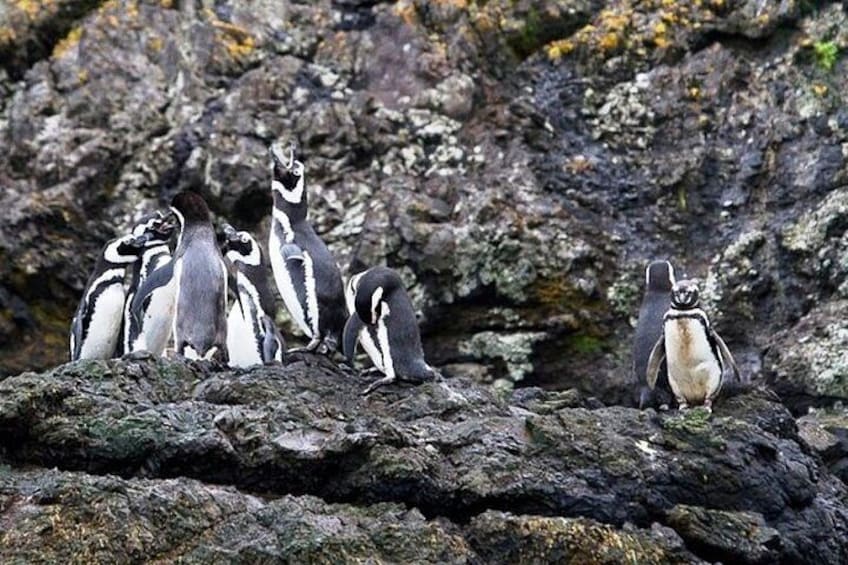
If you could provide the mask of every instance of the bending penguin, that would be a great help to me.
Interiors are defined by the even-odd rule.
[[[648,389],[645,378],[649,358],[653,347],[663,333],[663,319],[671,304],[671,291],[675,280],[674,269],[668,261],[654,261],[649,264],[645,272],[645,293],[640,307],[633,348],[632,371],[634,381],[639,384],[639,405],[640,409],[652,404],[659,391],[661,397],[659,400],[661,405],[667,405],[670,398],[670,392],[665,363],[659,369],[656,390]]]
[[[387,267],[375,267],[353,277],[351,281],[354,297],[354,306],[344,331],[344,353],[350,362],[353,358],[356,342],[367,335],[374,343],[374,347],[366,346],[366,351],[376,366],[385,376],[368,386],[361,394],[366,395],[381,386],[393,382],[398,379],[418,383],[439,378],[441,374],[425,362],[415,311],[399,275]]]
[[[699,291],[696,281],[686,279],[674,283],[671,295],[671,307],[664,316],[663,334],[656,343],[649,358],[646,375],[649,386],[653,389],[656,383],[658,370],[663,359],[667,360],[669,383],[681,411],[693,404],[703,404],[709,412],[714,400],[721,388],[724,369],[726,364],[730,365],[738,381],[739,371],[731,353],[722,339],[712,328],[705,312],[699,308]]]
[[[230,367],[247,367],[259,364],[282,361],[285,344],[273,320],[275,308],[274,301],[268,282],[268,267],[258,243],[248,232],[236,230],[226,223],[223,227],[225,239],[223,248],[225,257],[236,269],[236,285],[242,307],[237,304],[232,305],[227,322],[227,347]]]
[[[213,359],[227,363],[227,335],[226,312],[230,274],[216,241],[215,233],[210,220],[210,212],[203,198],[195,193],[186,191],[178,194],[172,199],[171,208],[179,223],[178,241],[172,260],[153,273],[141,287],[134,300],[133,315],[140,318],[144,301],[160,288],[173,283],[175,289],[173,325],[173,334],[176,353],[189,359]]]
[[[134,300],[140,288],[152,274],[171,262],[171,254],[168,244],[176,226],[167,219],[161,212],[157,211],[137,224],[133,231],[135,235],[148,234],[150,243],[133,266],[124,312],[123,353],[133,353],[146,350],[157,356],[162,355],[172,332],[174,293],[174,285],[170,284],[158,288],[144,299],[138,315],[133,315]]]
[[[338,346],[346,319],[343,285],[340,271],[332,255],[307,220],[307,196],[305,185],[303,164],[295,160],[293,147],[289,151],[288,158],[284,158],[279,147],[275,145],[271,147],[272,190],[273,197],[272,220],[269,242],[270,260],[277,287],[287,309],[299,327],[311,340],[305,349],[312,352],[322,346],[326,352],[333,352]]]
[[[70,359],[74,361],[80,359],[107,359],[113,357],[120,339],[125,299],[124,281],[127,266],[136,261],[148,240],[147,234],[138,236],[130,234],[110,241],[103,248],[85,288],[82,297],[72,321],[70,336]]]

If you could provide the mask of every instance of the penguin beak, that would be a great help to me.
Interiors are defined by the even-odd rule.
[[[223,224],[223,231],[225,236],[228,240],[232,240],[237,238],[237,233],[234,227],[229,224]]]

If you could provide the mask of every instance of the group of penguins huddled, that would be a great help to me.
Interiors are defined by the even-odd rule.
[[[223,237],[217,236],[207,204],[197,192],[183,191],[172,198],[169,215],[158,211],[142,219],[130,233],[109,241],[103,248],[85,288],[72,323],[70,335],[70,360],[165,354],[170,343],[174,354],[192,360],[213,360],[237,368],[284,361],[285,342],[275,324],[276,302],[269,283],[268,261],[284,305],[301,331],[311,340],[304,349],[332,355],[340,345],[347,362],[352,364],[357,344],[361,344],[377,370],[384,375],[365,389],[363,395],[397,379],[415,383],[440,378],[440,374],[425,361],[415,311],[399,274],[390,268],[378,266],[353,275],[344,285],[337,262],[307,220],[307,198],[303,163],[296,159],[293,145],[286,154],[277,143],[270,147],[272,210],[267,262],[264,251],[250,233],[222,224]],[[172,253],[170,243],[176,232],[176,243]]]
[[[203,197],[188,190],[173,197],[168,215],[158,211],[140,221],[129,234],[110,241],[102,250],[73,319],[70,338],[71,359],[103,359],[125,355],[163,355],[171,342],[174,353],[187,359],[215,360],[237,368],[284,361],[285,343],[273,320],[277,308],[268,280],[268,264],[262,249],[250,233],[222,224],[223,238],[217,236]],[[382,265],[354,275],[344,285],[339,267],[327,247],[308,222],[304,167],[291,146],[287,157],[276,143],[270,147],[272,207],[268,253],[276,286],[292,319],[311,342],[303,349],[332,355],[340,343],[347,362],[352,363],[359,342],[382,377],[363,390],[364,395],[392,381],[422,382],[439,378],[441,374],[425,362],[415,311],[399,274]],[[633,371],[640,382],[640,408],[655,401],[654,389],[670,390],[682,410],[691,405],[704,405],[708,411],[721,388],[725,366],[730,366],[738,382],[740,372],[727,346],[711,326],[707,315],[699,306],[699,289],[694,279],[675,281],[673,266],[667,261],[654,261],[646,268],[646,290],[638,318],[633,353]],[[175,231],[178,239],[172,254],[170,242]],[[235,298],[227,314],[230,293]]]

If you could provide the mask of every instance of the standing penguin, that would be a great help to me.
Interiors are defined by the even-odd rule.
[[[161,355],[171,334],[172,329],[174,284],[158,288],[152,295],[147,297],[139,315],[133,315],[134,299],[140,288],[153,273],[171,262],[171,254],[168,244],[176,226],[167,219],[161,212],[158,211],[138,223],[132,232],[136,235],[148,234],[150,242],[133,266],[124,312],[123,353],[132,353],[140,351],[149,351],[157,356]]]
[[[148,235],[136,236],[131,234],[109,241],[103,249],[85,288],[72,322],[70,336],[70,357],[72,361],[80,359],[107,359],[113,357],[120,339],[125,299],[124,281],[127,266],[136,261],[148,240]]]
[[[385,267],[374,267],[359,275],[354,282],[354,310],[345,326],[345,355],[351,360],[357,338],[363,335],[361,331],[364,325],[372,339],[376,338],[376,347],[372,350],[366,347],[366,351],[385,377],[374,382],[363,391],[364,396],[378,387],[393,382],[398,379],[414,382],[428,381],[440,377],[439,373],[425,362],[415,311],[400,277],[395,271]]]
[[[311,352],[323,345],[327,352],[337,349],[346,318],[343,285],[339,268],[324,242],[319,238],[307,220],[307,196],[305,188],[303,164],[294,158],[294,151],[292,148],[286,160],[278,146],[271,146],[271,159],[273,205],[269,247],[270,261],[277,286],[287,309],[301,330],[311,339],[306,349]]]
[[[225,257],[236,269],[236,290],[240,297],[240,304],[234,304],[230,311],[227,322],[227,345],[230,367],[247,367],[264,363],[281,362],[285,346],[284,342],[273,320],[275,309],[274,298],[269,286],[268,277],[268,265],[263,259],[263,253],[258,243],[248,232],[236,230],[226,223],[223,227],[225,239],[223,248]]]
[[[227,334],[226,315],[229,272],[217,244],[214,230],[210,220],[210,212],[203,198],[195,193],[186,191],[178,194],[172,200],[171,209],[177,218],[179,225],[178,243],[173,256],[173,260],[152,274],[142,286],[134,299],[133,315],[139,316],[145,299],[158,288],[173,283],[175,290],[173,333],[176,353],[190,359],[215,359],[227,363]]]
[[[633,348],[632,368],[634,381],[640,384],[639,408],[643,408],[652,402],[655,392],[648,388],[644,380],[649,359],[653,346],[662,335],[663,329],[663,318],[671,304],[671,292],[675,279],[673,266],[667,261],[654,261],[649,264],[645,272],[645,293],[640,307]],[[667,370],[664,363],[659,369],[658,386],[664,396],[668,396],[668,389]]]
[[[711,327],[705,312],[699,308],[699,291],[697,283],[692,280],[680,280],[673,285],[671,296],[671,307],[664,316],[663,334],[656,343],[649,358],[646,375],[649,386],[653,389],[656,383],[658,370],[663,359],[667,359],[669,383],[682,411],[692,404],[702,404],[711,412],[712,401],[720,391],[725,364],[729,363],[738,381],[739,371],[731,353],[722,339]]]

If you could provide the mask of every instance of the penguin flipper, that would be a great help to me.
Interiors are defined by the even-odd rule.
[[[343,335],[343,354],[348,363],[352,365],[360,330],[364,327],[364,324],[356,312],[353,312],[345,325]]]
[[[646,372],[646,378],[648,386],[652,390],[655,388],[660,366],[665,357],[664,336],[661,336],[652,349],[648,362]]]
[[[281,253],[285,261],[303,261],[303,251],[301,247],[294,243],[287,243],[281,247]]]
[[[743,378],[732,354],[722,338],[711,327],[711,336],[715,342],[724,361],[729,364],[734,374],[734,376],[737,382],[749,383],[747,377]]]
[[[273,321],[267,314],[262,319],[264,333],[263,346],[263,363],[273,363],[278,352],[281,354],[281,361],[285,348],[285,342]]]
[[[75,360],[79,358],[80,351],[82,346],[82,323],[83,313],[87,305],[87,300],[83,298],[78,308],[77,312],[72,321],[70,340],[71,360]]]
[[[141,323],[143,315],[142,311],[144,306],[145,300],[152,294],[155,289],[165,286],[172,280],[174,266],[172,260],[150,274],[139,288],[132,299],[131,310],[132,317],[139,323]]]

